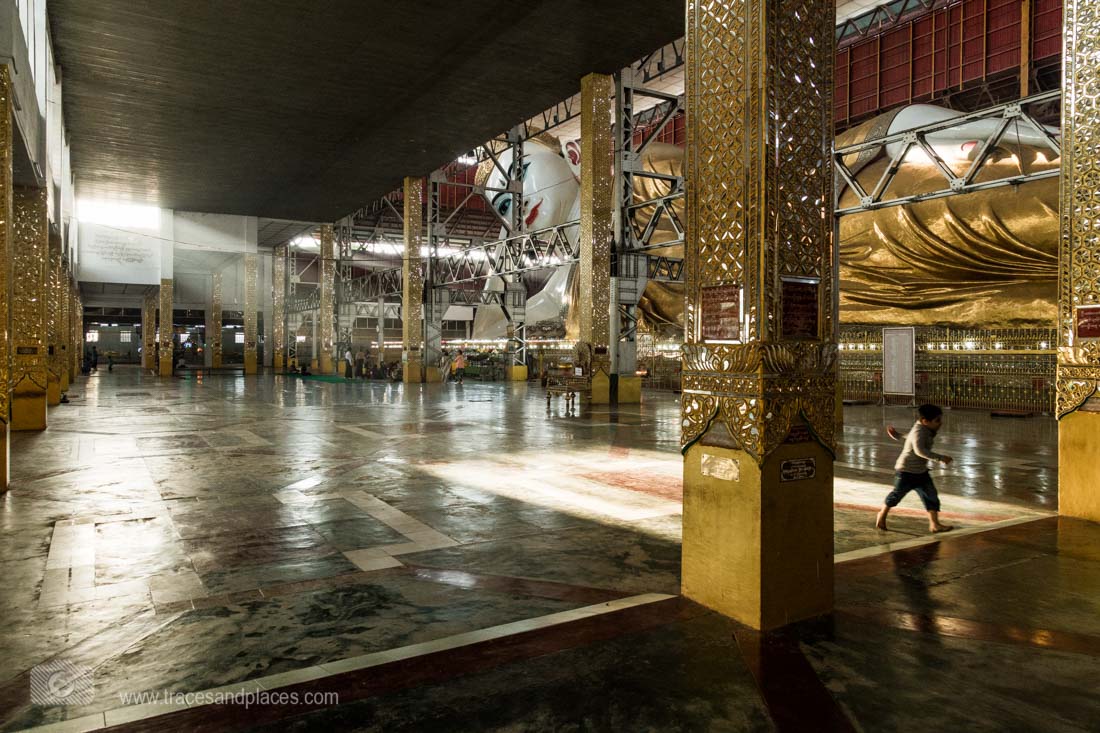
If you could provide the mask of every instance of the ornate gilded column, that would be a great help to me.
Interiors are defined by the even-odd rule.
[[[276,373],[285,370],[285,360],[287,343],[286,334],[286,315],[285,308],[286,286],[286,247],[274,248],[272,259],[272,343],[268,348],[273,349],[273,368]]]
[[[1100,383],[1100,236],[1096,225],[1100,214],[1100,149],[1096,146],[1100,133],[1100,67],[1096,60],[1100,50],[1100,5],[1093,0],[1066,0],[1063,6],[1064,29],[1061,185],[1062,230],[1060,259],[1059,338],[1056,411],[1059,422],[1059,513],[1100,522],[1100,397],[1096,394]]]
[[[8,490],[10,475],[10,440],[9,436],[11,397],[11,305],[12,301],[13,207],[13,154],[12,95],[10,73],[7,64],[0,64],[0,494]]]
[[[832,78],[835,16],[833,0],[688,0],[686,87],[688,126],[685,344],[683,348],[682,449],[684,455],[683,594],[755,628],[770,628],[831,611],[833,580],[832,478],[836,361],[831,209]]]
[[[245,286],[244,291],[244,334],[245,338],[244,351],[244,374],[249,375],[257,374],[258,338],[257,334],[258,282],[258,256],[254,254],[245,254],[244,259]]]
[[[591,403],[604,404],[610,402],[610,273],[610,259],[613,234],[613,204],[614,190],[613,167],[613,134],[614,80],[610,75],[590,74],[581,79],[581,143],[584,153],[581,160],[580,255],[578,270],[580,301],[579,347],[590,351],[592,379]]]
[[[323,224],[320,229],[321,284],[320,285],[319,312],[319,373],[329,375],[333,374],[333,335],[335,302],[334,281],[335,271],[334,232],[332,224]]]
[[[72,294],[71,301],[73,315],[72,319],[73,337],[73,374],[81,374],[81,362],[83,358],[84,338],[85,333],[84,328],[83,304],[77,283],[75,281],[71,284]]]
[[[211,353],[211,368],[221,368],[223,359],[223,349],[222,345],[223,329],[223,282],[222,273],[220,271],[212,273],[211,294],[211,301],[207,339],[207,343]]]
[[[152,371],[157,370],[156,359],[156,325],[157,293],[151,290],[144,295],[142,307],[142,368]]]
[[[48,367],[47,319],[48,247],[47,190],[42,188],[16,187],[13,193],[13,240],[12,339],[14,345],[12,383],[12,427],[16,430],[41,430],[46,428]]]
[[[47,345],[47,404],[51,406],[60,404],[61,394],[61,362],[60,305],[60,276],[61,246],[60,237],[49,235],[48,240],[48,251],[45,300]]]
[[[71,307],[70,286],[71,278],[68,265],[63,254],[59,259],[59,279],[57,293],[59,312],[59,337],[60,350],[58,354],[61,386],[62,393],[67,392],[72,379],[71,368],[72,363],[71,352]]]
[[[173,317],[173,280],[169,278],[162,278],[160,283],[159,300],[159,361],[158,365],[159,375],[163,377],[171,377],[173,372],[174,344]]]
[[[419,383],[423,381],[423,327],[422,320],[423,298],[423,271],[421,267],[421,247],[423,239],[423,223],[422,204],[423,180],[417,177],[405,177],[404,182],[404,252],[402,266],[403,281],[402,298],[402,339],[403,379],[404,383]]]

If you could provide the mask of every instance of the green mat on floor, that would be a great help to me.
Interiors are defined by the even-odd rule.
[[[348,380],[341,376],[331,375],[314,375],[312,374],[304,376],[296,373],[287,373],[285,376],[318,381],[333,382],[339,382],[354,381],[352,380]]]

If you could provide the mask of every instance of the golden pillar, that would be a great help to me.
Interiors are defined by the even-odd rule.
[[[424,339],[422,319],[423,299],[423,271],[421,265],[421,248],[423,237],[422,195],[424,182],[419,177],[405,177],[404,182],[404,252],[402,266],[403,281],[402,296],[402,316],[403,382],[408,383],[421,383],[423,379],[423,347]]]
[[[0,64],[0,494],[8,489],[10,474],[10,444],[9,437],[11,406],[11,324],[13,229],[12,225],[13,207],[13,155],[12,96],[10,74],[7,64]]]
[[[173,372],[174,346],[173,315],[173,280],[169,278],[162,278],[160,283],[159,300],[159,375],[163,377],[171,377]]]
[[[581,164],[580,253],[578,269],[580,301],[580,321],[579,342],[591,351],[592,404],[610,403],[610,260],[613,235],[613,132],[614,82],[611,76],[591,73],[581,79],[581,137],[584,153]]]
[[[323,224],[320,229],[321,276],[319,306],[319,336],[320,341],[319,358],[319,373],[329,375],[333,374],[333,337],[335,304],[334,281],[335,271],[334,232],[332,224]]]
[[[59,279],[57,293],[59,308],[59,337],[60,351],[58,355],[62,393],[67,392],[72,379],[71,368],[72,363],[71,352],[71,307],[70,286],[71,278],[68,265],[63,253],[59,259]]]
[[[1096,394],[1100,381],[1100,232],[1096,225],[1100,212],[1100,154],[1095,143],[1100,135],[1100,67],[1095,60],[1100,52],[1100,5],[1093,0],[1066,0],[1063,7],[1064,31],[1061,184],[1062,233],[1060,258],[1059,339],[1056,412],[1059,419],[1059,511],[1063,514],[1100,522],[1100,397]]]
[[[211,296],[211,309],[208,321],[207,347],[211,350],[211,368],[221,368],[223,360],[222,338],[223,334],[223,280],[221,271],[212,273]]]
[[[757,629],[767,629],[831,611],[833,588],[832,478],[836,360],[832,237],[831,102],[835,12],[832,0],[717,0],[706,3],[688,0],[686,90],[688,123],[685,345],[683,351],[682,440],[684,479],[682,586],[684,595]]]
[[[284,371],[287,344],[285,303],[286,289],[286,246],[274,249],[272,263],[272,310],[273,322],[271,331],[273,343],[269,348],[273,349],[273,367],[276,372]]]
[[[72,322],[73,334],[72,338],[73,346],[72,366],[74,375],[81,374],[81,363],[83,358],[84,338],[85,334],[84,327],[83,304],[76,281],[71,284],[71,298],[73,315]]]
[[[244,351],[244,374],[249,375],[257,374],[257,354],[258,350],[257,321],[258,256],[254,254],[245,254],[244,259],[245,282],[244,293],[244,334],[245,338]]]
[[[47,405],[60,405],[62,388],[61,379],[61,368],[62,364],[61,351],[62,336],[60,331],[61,323],[61,271],[61,237],[49,236],[48,247],[46,301],[47,363]]]
[[[41,430],[46,428],[48,374],[47,293],[49,255],[47,205],[47,189],[32,187],[15,187],[13,193],[13,237],[12,338],[14,346],[12,380],[12,427],[16,430]]]
[[[156,359],[156,324],[157,294],[151,288],[144,296],[142,307],[142,365],[145,370],[153,371],[157,370]]]

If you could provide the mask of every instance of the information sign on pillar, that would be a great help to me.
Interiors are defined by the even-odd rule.
[[[832,603],[832,471],[836,362],[831,203],[832,77],[835,8],[832,0],[731,0],[702,3],[687,1],[686,90],[688,125],[685,343],[683,349],[682,440],[684,468],[683,592],[689,597],[756,628],[769,628],[830,611]]]
[[[1100,135],[1100,66],[1095,62],[1100,51],[1100,4],[1092,0],[1067,0],[1063,4],[1064,37],[1060,198],[1062,211],[1059,298],[1059,348],[1057,370],[1056,412],[1059,422],[1059,511],[1063,514],[1100,522],[1100,463],[1095,459],[1100,451],[1100,297],[1100,239],[1097,235],[1096,217],[1100,207],[1100,187],[1095,179],[1100,168],[1100,150],[1095,143]]]

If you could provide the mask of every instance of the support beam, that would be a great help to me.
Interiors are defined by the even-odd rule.
[[[333,338],[335,303],[335,254],[334,250],[335,238],[334,230],[332,224],[325,224],[320,227],[320,258],[321,272],[319,310],[319,318],[314,321],[318,325],[319,335],[315,330],[314,340],[318,361],[318,374],[331,375],[334,371],[333,353],[334,349]],[[319,337],[320,343],[316,343]]]
[[[47,268],[45,296],[47,346],[47,405],[52,406],[60,404],[62,388],[61,379],[61,307],[60,303],[61,287],[61,237],[49,235],[48,240]]]
[[[12,337],[14,346],[12,384],[12,426],[14,430],[44,430],[47,424],[48,353],[46,312],[48,263],[49,259],[47,199],[46,188],[16,187],[13,193],[13,244]]]
[[[223,278],[221,270],[212,274],[210,311],[207,318],[208,324],[207,344],[211,354],[210,365],[213,369],[221,368],[223,363],[223,346],[222,342],[223,334]]]
[[[169,377],[173,375],[174,343],[173,320],[173,280],[169,278],[162,278],[160,283],[159,300],[159,355],[158,372],[161,377]]]
[[[244,375],[253,375],[257,373],[258,351],[258,334],[257,323],[258,301],[258,254],[245,254],[244,259],[244,336],[245,340],[244,349]]]
[[[613,234],[613,133],[614,83],[611,75],[589,74],[581,79],[581,145],[584,152],[581,164],[580,257],[578,270],[580,301],[580,326],[579,341],[592,350],[592,404],[610,403],[610,259]]]
[[[142,309],[142,367],[152,373],[157,370],[156,357],[156,325],[157,293],[151,289],[144,295]],[[212,334],[207,333],[208,345]]]
[[[402,373],[404,383],[419,383],[423,381],[423,328],[422,319],[423,297],[423,275],[420,250],[423,237],[423,219],[421,209],[423,190],[423,180],[417,177],[405,177],[404,182],[404,251],[402,267]]]
[[[832,135],[831,96],[835,18],[833,0],[720,0],[704,3],[688,0],[686,88],[688,121],[685,345],[683,351],[682,442],[684,477],[682,588],[685,596],[755,628],[768,629],[831,611],[833,589],[832,468],[834,443],[835,329],[831,228],[832,172],[828,164]]]
[[[1100,52],[1100,5],[1093,0],[1066,0],[1063,9],[1064,30],[1061,185],[1062,230],[1060,258],[1059,330],[1060,346],[1058,355],[1056,412],[1059,419],[1059,512],[1064,515],[1100,522],[1100,394],[1100,287],[1097,271],[1100,266],[1100,243],[1095,224],[1100,205],[1100,189],[1095,180],[1100,158],[1095,142],[1100,135],[1100,70],[1095,60]]]
[[[13,205],[13,136],[12,119],[13,108],[10,72],[7,64],[0,64],[0,495],[8,490],[10,477],[10,423],[12,358],[11,327],[13,231],[12,223]]]
[[[275,248],[272,258],[272,342],[269,347],[272,351],[272,366],[276,373],[284,371],[286,365],[287,331],[285,302],[286,296],[286,261],[288,246]]]

